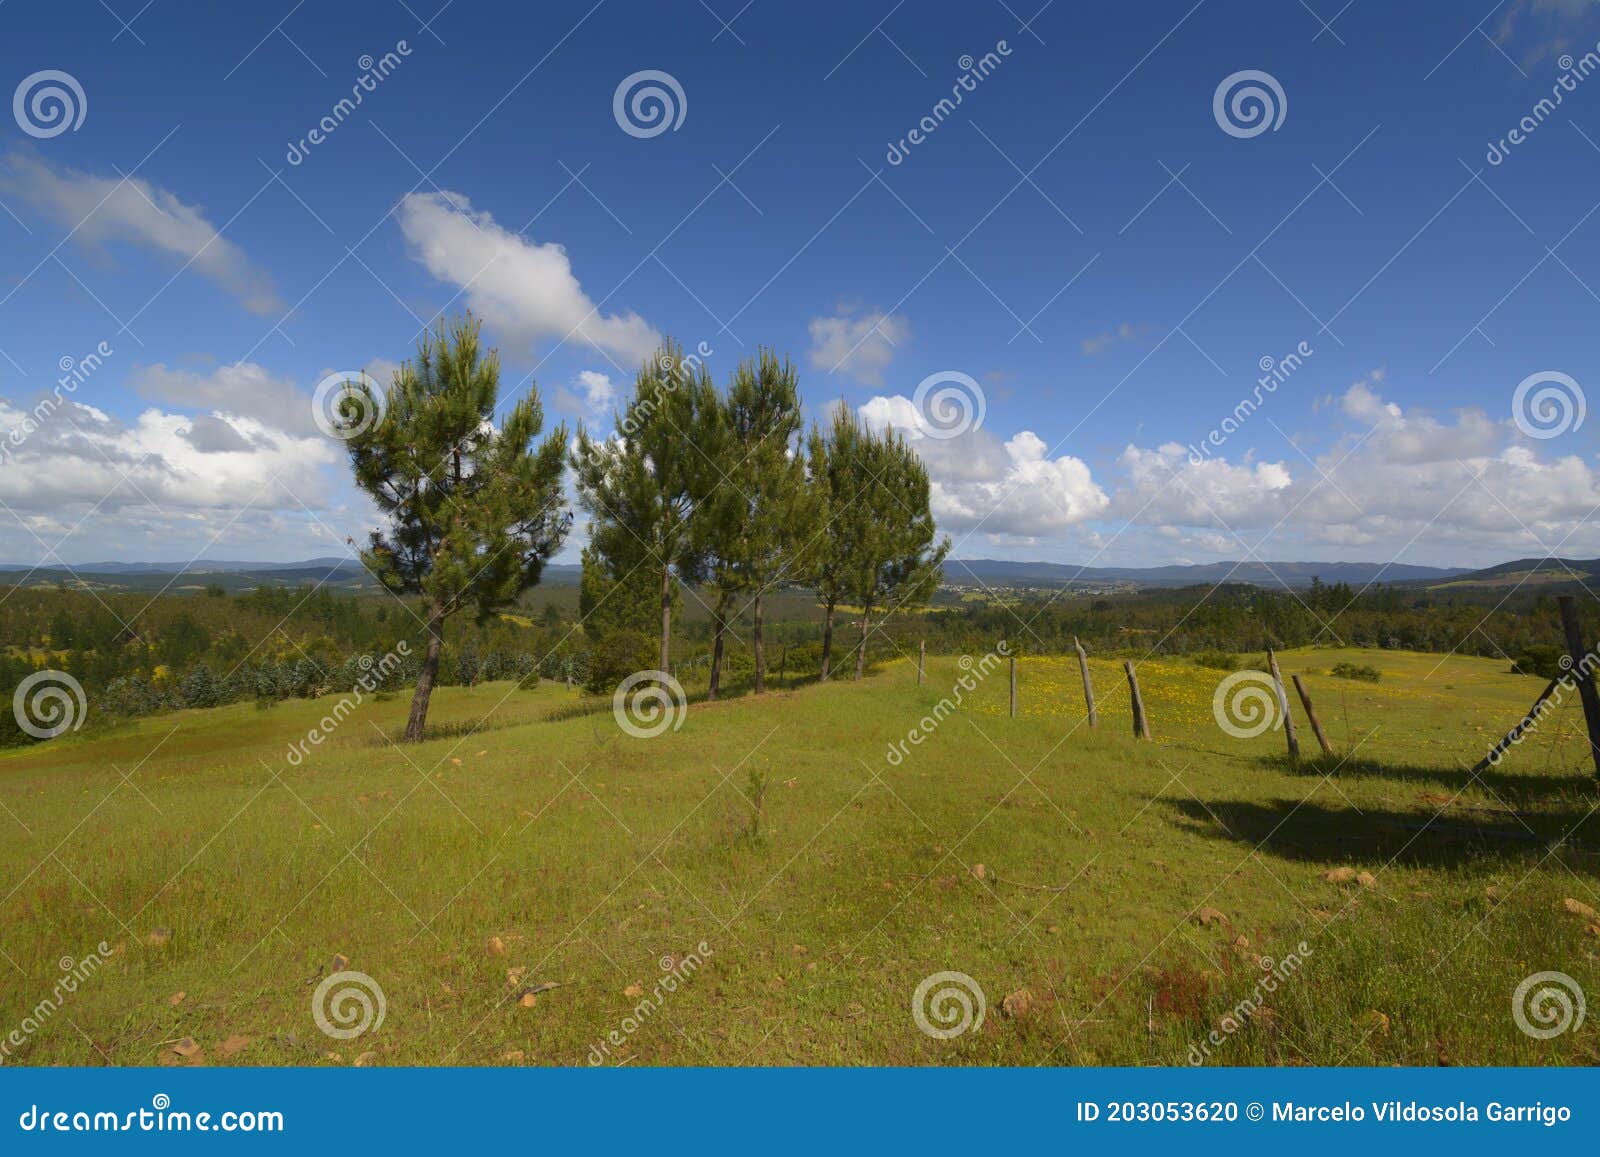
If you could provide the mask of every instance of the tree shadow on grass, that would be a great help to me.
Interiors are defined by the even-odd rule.
[[[1305,758],[1295,765],[1282,755],[1262,759],[1262,763],[1289,774],[1338,782],[1343,779],[1381,778],[1430,788],[1449,796],[1480,789],[1507,803],[1551,803],[1577,806],[1587,799],[1589,805],[1600,800],[1590,766],[1559,772],[1522,773],[1505,771],[1493,766],[1475,774],[1470,767],[1444,767],[1392,762],[1334,753]]]
[[[1286,859],[1317,863],[1363,862],[1378,868],[1393,863],[1416,867],[1446,868],[1480,864],[1522,863],[1526,867],[1543,861],[1559,842],[1573,853],[1562,860],[1576,870],[1600,876],[1600,812],[1592,812],[1592,805],[1577,802],[1532,812],[1512,812],[1495,809],[1442,809],[1438,806],[1406,810],[1325,804],[1305,799],[1276,799],[1265,801],[1191,799],[1161,800],[1176,815],[1178,826],[1193,833],[1261,849]]]

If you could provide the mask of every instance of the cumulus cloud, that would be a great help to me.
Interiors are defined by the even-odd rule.
[[[100,176],[54,165],[30,155],[14,152],[0,161],[0,189],[66,229],[74,229],[73,239],[81,244],[129,243],[163,253],[236,295],[249,311],[268,315],[282,308],[267,275],[253,265],[236,244],[222,236],[200,208],[186,204],[173,193],[138,177],[128,178]]]
[[[146,400],[255,419],[283,431],[309,436],[315,433],[310,390],[255,363],[243,362],[203,368],[170,368],[162,363],[136,368],[129,382]],[[376,379],[385,384],[390,380],[386,376]]]
[[[474,211],[466,196],[445,191],[405,196],[396,214],[401,231],[416,257],[434,277],[461,289],[472,311],[507,339],[532,345],[548,341],[575,340],[616,357],[626,369],[642,364],[659,346],[662,336],[635,313],[605,315],[582,289],[563,245],[531,242],[499,225],[488,212]]]
[[[858,409],[863,421],[875,429],[890,427],[900,431],[915,447],[928,466],[931,486],[931,507],[942,528],[957,533],[975,530],[1028,542],[1056,535],[1104,513],[1110,501],[1082,460],[1068,455],[1051,458],[1046,444],[1035,433],[1025,430],[1004,441],[982,427],[951,438],[932,437],[928,423],[911,399],[898,395],[874,397]]]
[[[809,354],[810,364],[829,373],[842,372],[861,384],[878,387],[883,385],[883,371],[889,366],[897,347],[909,339],[911,332],[909,323],[905,318],[878,311],[847,310],[841,307],[833,316],[814,317],[808,326],[812,345]]]

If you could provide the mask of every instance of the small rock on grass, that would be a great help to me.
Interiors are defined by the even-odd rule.
[[[1562,900],[1562,907],[1565,911],[1582,919],[1593,922],[1600,918],[1597,913],[1595,908],[1572,898],[1567,898]]]
[[[1216,923],[1226,926],[1230,924],[1228,917],[1218,909],[1211,907],[1203,907],[1194,914],[1196,919],[1203,927]]]
[[[499,956],[504,955],[506,950],[504,942],[499,936],[492,936],[487,943],[487,951],[492,955]]]
[[[525,1054],[524,1050],[517,1049],[505,1052],[502,1056],[501,1060],[506,1063],[521,1063],[525,1058]]]
[[[1014,1019],[1020,1019],[1028,1015],[1033,1003],[1033,998],[1029,990],[1024,988],[1010,994],[1003,999],[1002,1006],[1002,1011],[1005,1016]]]
[[[1342,866],[1331,869],[1322,873],[1322,879],[1327,882],[1334,883],[1347,883],[1356,879],[1356,870],[1347,866]]]
[[[1377,878],[1371,873],[1366,871],[1362,871],[1356,874],[1356,881],[1360,886],[1369,888],[1377,885]]]
[[[644,993],[643,986],[637,983],[627,985],[623,992],[623,995],[632,998],[642,997]]]
[[[353,1067],[370,1067],[377,1059],[377,1053],[374,1051],[368,1051],[360,1054],[353,1060]]]
[[[168,1004],[175,1007],[183,1002],[186,997],[186,991],[178,991],[166,999]]]

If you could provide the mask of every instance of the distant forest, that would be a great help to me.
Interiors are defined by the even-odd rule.
[[[68,672],[86,689],[91,725],[170,710],[255,700],[265,709],[279,700],[348,691],[404,639],[411,654],[385,675],[384,691],[413,686],[425,627],[417,601],[386,594],[349,595],[311,588],[159,595],[0,587],[0,692],[8,701],[23,678],[45,667]],[[919,639],[934,653],[983,653],[1004,638],[1020,654],[1068,653],[1076,636],[1094,654],[1133,658],[1230,653],[1248,657],[1265,649],[1317,645],[1446,652],[1499,658],[1529,673],[1552,673],[1562,645],[1556,602],[1549,592],[1456,588],[1445,594],[1389,587],[1365,591],[1319,583],[1296,593],[1233,584],[1108,596],[1013,597],[1007,590],[953,604],[950,591],[941,592],[933,608],[877,623],[868,645],[868,664],[915,654]],[[459,686],[495,680],[556,680],[608,693],[604,634],[579,621],[577,592],[571,588],[537,589],[483,624],[465,620],[445,645],[439,682]],[[821,664],[822,612],[813,593],[789,587],[767,601],[767,662],[780,687],[817,678]],[[673,673],[688,686],[706,684],[712,657],[712,592],[690,587],[683,595]],[[748,689],[754,666],[747,618],[732,619],[724,639],[723,676],[728,690]],[[0,711],[0,745],[30,742],[8,711]],[[852,609],[839,608],[846,626]]]

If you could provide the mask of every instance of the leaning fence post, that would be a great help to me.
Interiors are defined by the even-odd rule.
[[[1596,690],[1591,672],[1593,665],[1585,647],[1573,595],[1558,596],[1558,603],[1568,651],[1572,665],[1570,672],[1577,681],[1585,718],[1586,726],[1597,777],[1600,777],[1600,696]]]
[[[1292,680],[1304,708],[1312,729],[1321,749],[1324,754],[1332,754],[1332,749],[1325,735],[1322,727],[1314,709],[1310,695],[1300,675],[1294,673]]]
[[[1097,726],[1097,713],[1086,652],[1080,641],[1074,636],[1074,645],[1078,656],[1087,708],[1087,723],[1092,728]]]
[[[1016,660],[1014,655],[1009,658],[1009,709],[1011,718],[1015,718],[1017,713],[1017,693]]]
[[[1275,653],[1269,648],[1267,652],[1267,659],[1283,722],[1288,752],[1291,761],[1298,762],[1300,754],[1296,727],[1291,714]]]
[[[919,640],[918,664],[917,669],[917,683],[919,686],[923,684],[925,671],[925,640]]]
[[[1136,738],[1147,740],[1151,738],[1133,662],[1125,660],[1125,669],[1130,688],[1134,734]]]

